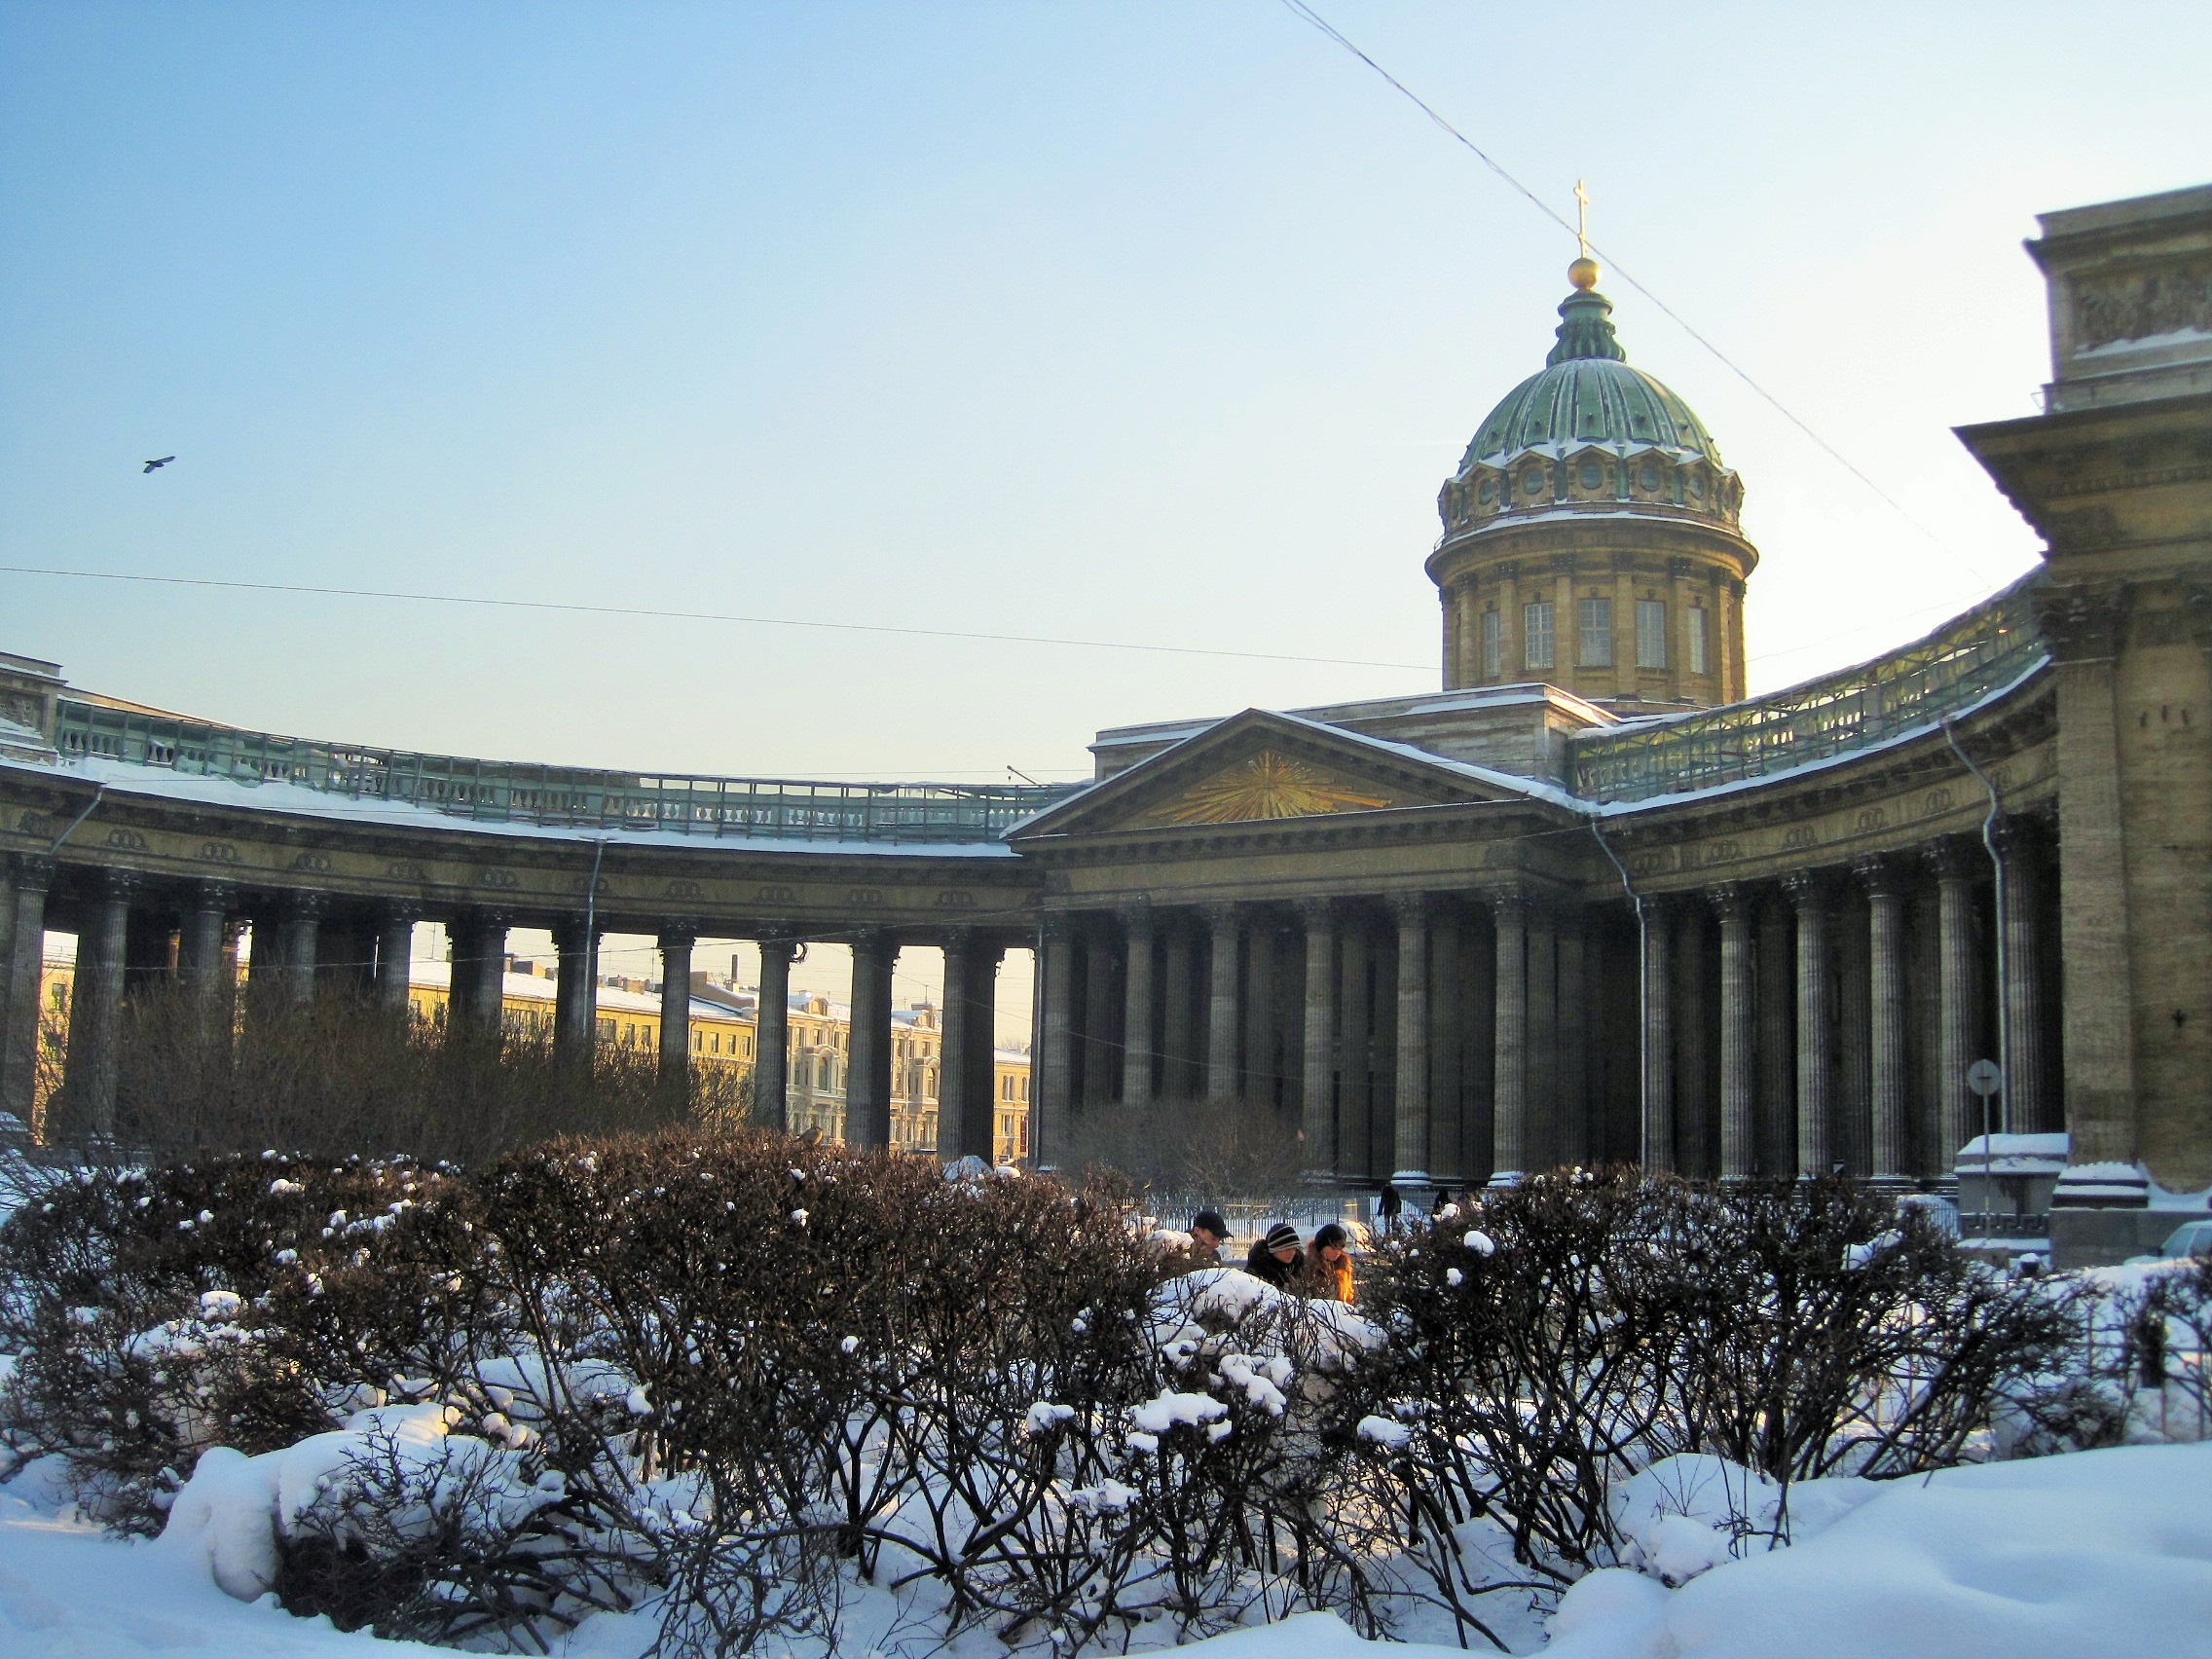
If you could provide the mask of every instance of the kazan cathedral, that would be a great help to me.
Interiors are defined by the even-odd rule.
[[[692,949],[701,938],[759,942],[756,1113],[779,1123],[787,1106],[789,966],[808,941],[849,945],[854,963],[844,1138],[889,1144],[893,964],[903,948],[943,953],[936,1152],[948,1159],[991,1149],[996,974],[1010,949],[1036,950],[1036,1157],[1045,1165],[1082,1118],[1177,1098],[1238,1102],[1280,1123],[1317,1187],[1459,1190],[1563,1164],[1621,1161],[1727,1181],[1844,1174],[1891,1191],[1941,1193],[2007,1237],[2048,1235],[2060,1264],[2115,1259],[2156,1243],[2212,1186],[2212,186],[2047,214],[2028,250],[2048,279],[2053,372],[2039,415],[1958,431],[2046,549],[2029,576],[1881,659],[1748,698],[1743,607],[1760,556],[1739,530],[1744,484],[1684,400],[1627,357],[1592,262],[1576,260],[1549,357],[1486,416],[1439,498],[1440,689],[1432,694],[1114,728],[1097,734],[1091,782],[1049,791],[634,774],[432,756],[251,732],[70,687],[51,662],[0,655],[0,1108],[31,1123],[44,935],[77,938],[65,1070],[45,1131],[116,1136],[127,1001],[153,979],[176,978],[222,1033],[244,987],[403,1007],[415,927],[438,921],[453,943],[452,1029],[497,1024],[507,931],[550,929],[560,955],[555,1044],[588,1053],[601,935],[655,935],[663,959],[662,1067],[682,1074]]]

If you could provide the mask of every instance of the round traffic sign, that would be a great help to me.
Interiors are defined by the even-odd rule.
[[[1980,1059],[1971,1065],[1966,1074],[1966,1081],[1971,1090],[1980,1097],[1987,1098],[1997,1093],[2002,1084],[2002,1071],[1996,1063],[1988,1059]]]

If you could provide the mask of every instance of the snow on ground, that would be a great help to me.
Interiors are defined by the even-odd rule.
[[[1854,1503],[1828,1505],[1825,1526],[1803,1518],[1794,1547],[1715,1566],[1672,1591],[1653,1578],[1617,1568],[1593,1575],[1570,1592],[1553,1625],[1546,1659],[1946,1659],[1965,1653],[2002,1653],[2009,1659],[2080,1659],[2112,1652],[2166,1659],[2212,1659],[2212,1444],[2122,1449],[1956,1469],[1920,1481],[1882,1482]],[[19,1492],[30,1476],[0,1492],[0,1651],[13,1659],[125,1659],[181,1648],[229,1654],[368,1658],[448,1651],[339,1633],[322,1620],[294,1620],[269,1602],[236,1602],[213,1583],[203,1554],[170,1544],[119,1542],[56,1515],[52,1500]],[[1364,1642],[1334,1616],[1312,1615],[1195,1644],[1191,1659],[1439,1659],[1452,1648]],[[634,1615],[589,1621],[562,1650],[572,1659],[630,1659],[652,1641],[652,1621]]]

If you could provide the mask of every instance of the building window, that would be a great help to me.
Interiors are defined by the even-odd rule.
[[[1501,632],[1501,613],[1493,608],[1481,614],[1480,625],[1481,675],[1485,680],[1499,679],[1502,670]]]
[[[1666,631],[1666,606],[1664,602],[1652,600],[1639,600],[1637,604],[1637,661],[1640,668],[1664,669],[1667,665]]]
[[[1688,662],[1690,673],[1702,675],[1710,672],[1709,663],[1708,611],[1702,608],[1691,608],[1686,616]]]
[[[1611,602],[1606,597],[1584,598],[1580,603],[1579,631],[1579,665],[1586,667],[1610,667],[1613,657]]]
[[[1529,603],[1525,608],[1525,666],[1529,669],[1551,669],[1554,665],[1554,608],[1551,601]]]

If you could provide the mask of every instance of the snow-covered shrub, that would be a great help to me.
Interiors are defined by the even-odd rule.
[[[1968,1260],[1934,1229],[1841,1182],[1764,1189],[1711,1189],[1627,1171],[1541,1175],[1485,1198],[1474,1214],[1395,1241],[1371,1280],[1371,1311],[1392,1338],[1382,1363],[1366,1372],[1360,1410],[1405,1430],[1365,1436],[1373,1478],[1402,1495],[1409,1545],[1446,1535],[1472,1517],[1491,1517],[1511,1534],[1515,1556],[1539,1581],[1560,1585],[1623,1559],[1622,1518],[1610,1499],[1623,1481],[1677,1454],[1712,1454],[1780,1484],[1831,1474],[1897,1475],[1959,1460],[2021,1380],[2047,1370],[2073,1329],[2062,1302]],[[1470,1592],[1449,1551],[1427,1557],[1437,1596],[1456,1607]]]
[[[268,1154],[154,1170],[86,1171],[54,1183],[0,1229],[0,1348],[15,1356],[14,1378],[0,1401],[0,1430],[18,1454],[63,1453],[87,1508],[129,1531],[158,1530],[168,1495],[209,1445],[265,1451],[333,1427],[342,1414],[418,1379],[452,1378],[462,1331],[482,1310],[468,1290],[462,1196],[446,1175],[400,1161],[309,1164]]]

